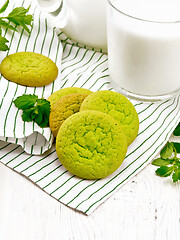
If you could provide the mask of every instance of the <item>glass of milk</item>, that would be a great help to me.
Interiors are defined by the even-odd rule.
[[[108,59],[110,79],[112,85],[114,89],[129,97],[144,100],[148,100],[152,101],[169,99],[180,93],[180,1],[176,0],[108,0],[107,11],[107,27],[108,49]]]

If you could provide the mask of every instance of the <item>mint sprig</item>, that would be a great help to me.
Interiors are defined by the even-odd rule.
[[[0,35],[0,51],[7,51],[9,48],[6,43],[8,42],[8,40]]]
[[[29,94],[30,95],[23,94],[23,95],[18,97],[13,101],[15,105],[17,108],[22,110],[22,120],[26,122],[30,122],[33,121],[37,123],[41,128],[45,127],[49,125],[50,106],[50,102],[47,100],[43,98],[40,98],[39,100],[38,96]]]
[[[180,121],[178,125],[176,128],[173,133],[175,136],[180,136]]]
[[[4,37],[2,37],[2,27],[16,31],[18,30],[14,27],[17,25],[18,26],[22,26],[29,34],[30,32],[28,26],[32,26],[33,17],[31,14],[27,14],[27,11],[28,13],[30,7],[29,6],[26,10],[24,7],[16,7],[18,8],[14,8],[7,16],[0,17],[0,51],[5,51],[9,50],[9,48],[7,44],[8,40]],[[4,12],[7,8],[9,3],[9,0],[7,0],[4,4],[0,9],[0,14]],[[14,25],[14,26],[12,25],[13,23]]]
[[[0,9],[0,13],[3,13],[6,9],[8,7],[9,1],[10,0],[7,0],[4,4]]]
[[[177,154],[180,153],[180,143],[176,142],[167,142],[167,143],[160,153],[160,158],[155,159],[152,163],[153,165],[158,166],[160,167],[155,171],[158,176],[165,177],[172,176],[173,182],[178,182],[176,181],[180,180],[180,158],[177,157]]]
[[[167,142],[167,143],[160,153],[160,158],[155,159],[152,163],[153,165],[158,166],[160,167],[155,171],[158,176],[165,177],[172,176],[173,183],[174,182],[178,182],[176,181],[180,180],[180,157],[179,159],[177,155],[180,153],[180,143],[178,142]],[[180,136],[180,122],[173,133],[176,136]]]

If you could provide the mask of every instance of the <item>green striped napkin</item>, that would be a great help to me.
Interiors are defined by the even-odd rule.
[[[22,32],[18,33],[8,33],[11,38],[11,51],[29,50],[41,52],[50,57],[60,66],[60,75],[53,85],[43,88],[22,88],[1,78],[0,83],[0,115],[3,120],[0,126],[0,161],[17,172],[29,179],[51,196],[70,207],[88,214],[92,213],[95,209],[148,164],[166,143],[180,119],[180,96],[170,100],[156,103],[144,103],[139,101],[131,100],[139,114],[140,126],[138,137],[129,147],[125,160],[118,170],[111,175],[101,180],[87,180],[81,179],[69,173],[62,165],[58,159],[56,154],[55,147],[52,143],[52,138],[49,129],[41,129],[30,123],[27,125],[21,122],[20,113],[12,106],[12,99],[17,96],[25,92],[30,93],[34,92],[41,96],[47,97],[52,92],[61,87],[62,88],[73,86],[86,88],[94,91],[106,89],[107,90],[113,90],[109,82],[108,68],[107,65],[108,56],[103,53],[80,47],[76,44],[69,44],[69,39],[60,31],[56,36],[53,30],[41,14],[36,6],[32,4],[32,11],[34,11],[35,19],[31,37]],[[18,3],[27,4],[27,1],[18,0]],[[33,134],[33,140],[29,138],[29,133]],[[17,136],[21,131],[21,137]],[[15,144],[10,143],[14,140]]]
[[[1,75],[0,80],[0,114],[1,118],[0,133],[0,140],[2,140],[18,144],[24,148],[26,152],[36,154],[41,154],[52,147],[53,138],[49,128],[40,128],[37,124],[33,124],[29,122],[22,122],[21,117],[22,112],[18,110],[12,102],[15,98],[24,94],[35,94],[41,97],[47,98],[49,96],[56,90],[60,89],[60,77],[58,76],[56,80],[51,84],[42,88],[25,87],[6,80]],[[18,27],[18,32],[12,31],[6,29],[3,34],[9,41],[10,51],[0,53],[0,62],[7,55],[17,52],[26,51],[31,51],[40,53],[52,59],[57,64],[60,73],[62,50],[62,46],[55,31],[48,21],[43,15],[38,8],[35,0],[33,1],[17,0],[19,1],[11,1],[4,15],[6,15],[16,7],[20,7],[22,6],[26,8],[31,5],[29,12],[34,15],[33,27],[30,35],[25,32],[22,28]]]

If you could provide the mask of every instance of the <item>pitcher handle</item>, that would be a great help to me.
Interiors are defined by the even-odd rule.
[[[50,20],[55,27],[60,28],[64,28],[67,24],[69,17],[67,8],[66,3],[66,1],[62,0],[37,0],[38,4],[40,7],[41,11],[45,13],[46,17]]]

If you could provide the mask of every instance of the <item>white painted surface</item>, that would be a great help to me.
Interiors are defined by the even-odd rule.
[[[0,163],[0,240],[82,240],[115,240],[127,240],[131,239],[136,240],[180,240],[180,183],[173,184],[170,178],[161,178],[155,175],[156,167],[150,164],[109,199],[98,208],[89,216],[84,215],[69,208],[60,203],[45,193],[28,180],[13,171]]]

